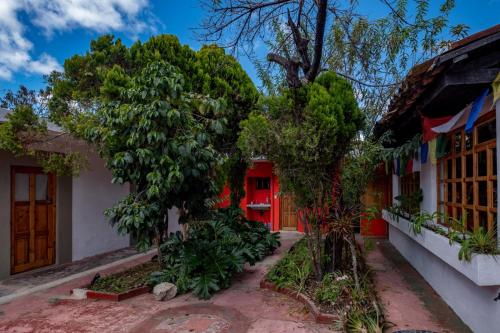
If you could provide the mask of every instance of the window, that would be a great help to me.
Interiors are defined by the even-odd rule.
[[[466,135],[463,128],[454,131],[449,136],[453,149],[444,157],[438,161],[438,206],[441,212],[458,219],[466,213],[467,227],[471,231],[483,226],[487,230],[496,230],[497,200],[496,140],[496,124],[493,111],[478,121],[472,133]]]
[[[413,214],[419,211],[420,207],[421,196],[420,183],[420,172],[415,172],[402,176],[400,180],[400,204],[406,213]]]
[[[270,178],[266,178],[268,177],[264,178],[256,178],[256,189],[259,190],[263,190],[270,189]]]
[[[400,192],[402,195],[409,196],[420,190],[420,172],[413,172],[415,173],[408,174],[401,177],[401,190]]]

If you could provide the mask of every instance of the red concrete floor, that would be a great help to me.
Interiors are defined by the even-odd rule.
[[[298,333],[317,333],[332,332],[327,325],[316,324],[303,305],[283,295],[259,289],[259,283],[269,267],[273,265],[290,247],[300,236],[295,233],[283,233],[282,238],[282,247],[273,255],[254,266],[246,268],[244,272],[236,277],[232,287],[219,293],[208,301],[201,301],[191,295],[181,295],[168,302],[156,302],[151,294],[136,297],[120,303],[102,301],[62,299],[60,295],[67,295],[72,288],[81,286],[89,282],[92,276],[85,277],[46,291],[26,296],[0,306],[0,332],[11,333],[26,333],[30,332],[43,333],[123,332],[192,333],[202,332],[211,333],[224,332],[237,333],[241,332]],[[129,262],[126,266],[134,264]]]
[[[444,333],[468,333],[472,332],[436,293],[432,288],[411,266],[387,240],[378,240],[374,249],[367,256],[367,263],[374,272],[374,281],[381,304],[384,310],[385,318],[389,325],[387,332],[393,332],[407,330],[430,331]]]

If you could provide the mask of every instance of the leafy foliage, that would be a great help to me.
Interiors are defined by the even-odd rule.
[[[461,242],[461,248],[458,255],[460,260],[471,261],[473,253],[482,254],[498,254],[498,251],[495,234],[492,230],[486,231],[480,226],[476,231],[468,233],[468,237]]]
[[[227,208],[213,212],[211,219],[191,224],[186,238],[184,239],[180,232],[171,235],[160,247],[163,254],[163,270],[154,274],[152,278],[155,283],[167,281],[176,284],[179,292],[183,293],[192,290],[195,295],[203,299],[209,299],[213,293],[230,285],[232,276],[236,273],[242,271],[245,263],[254,264],[272,252],[280,245],[278,233],[271,234],[266,226],[259,222],[249,221],[242,217],[241,211],[233,208]]]
[[[170,35],[160,35],[152,37],[144,43],[138,42],[127,48],[120,40],[111,35],[105,35],[91,42],[90,51],[83,55],[76,55],[66,60],[64,66],[64,73],[54,73],[48,81],[54,95],[49,104],[51,119],[69,129],[74,134],[85,137],[82,133],[86,128],[94,126],[93,122],[82,121],[82,116],[87,120],[93,116],[95,110],[112,101],[122,99],[121,90],[130,88],[131,79],[141,74],[143,70],[151,64],[160,61],[168,62],[183,79],[180,84],[185,93],[197,94],[219,100],[223,107],[216,114],[208,112],[202,115],[206,118],[225,120],[226,124],[212,141],[215,150],[228,157],[228,166],[220,170],[227,171],[227,177],[218,181],[222,183],[226,178],[234,189],[241,188],[240,184],[243,177],[238,171],[246,167],[246,162],[241,159],[241,154],[235,144],[239,130],[239,123],[253,109],[258,97],[258,92],[249,77],[234,57],[226,54],[223,49],[213,45],[205,45],[197,52],[185,45],[181,45],[177,37]],[[237,196],[243,191],[234,191]],[[221,172],[216,176],[223,176]],[[239,196],[234,200],[240,200]]]
[[[150,275],[158,269],[158,262],[145,262],[147,263],[132,267],[123,271],[98,278],[90,287],[91,290],[113,293],[120,293],[148,285]]]
[[[238,144],[247,158],[263,155],[274,163],[274,169],[279,179],[282,192],[292,194],[300,213],[300,221],[304,223],[310,250],[314,262],[313,269],[319,280],[323,276],[320,259],[321,254],[321,227],[327,223],[326,218],[328,208],[331,207],[338,190],[337,179],[344,156],[349,149],[352,141],[362,126],[364,119],[356,103],[351,87],[347,81],[330,72],[321,74],[313,83],[297,89],[284,89],[282,95],[268,97],[262,100],[262,112],[252,113],[247,120],[242,122],[242,129]]]
[[[460,244],[460,249],[458,255],[458,260],[470,261],[474,254],[482,254],[495,255],[499,254],[495,230],[491,230],[485,231],[481,226],[473,231],[467,230],[467,214],[465,213],[458,219],[439,212],[430,213],[422,210],[421,212],[411,215],[410,222],[410,230],[414,235],[418,235],[422,233],[422,228],[428,229],[443,236],[448,238],[450,246],[455,243]],[[404,212],[399,205],[389,209],[391,218],[399,222],[398,217],[403,216]],[[435,222],[440,221],[440,226]]]
[[[276,286],[293,290],[297,292],[306,293],[324,311],[337,314],[340,318],[337,323],[338,329],[347,332],[382,332],[383,324],[383,318],[378,308],[377,301],[373,293],[373,288],[368,275],[362,277],[359,289],[356,285],[351,272],[335,272],[325,274],[320,282],[313,280],[312,260],[309,254],[306,240],[302,239],[294,245],[292,249],[270,270],[266,277],[268,281],[273,282]]]
[[[267,275],[267,279],[281,288],[288,288],[296,290],[300,292],[304,289],[306,281],[310,276],[312,272],[312,264],[307,247],[307,243],[303,240],[297,242],[289,253],[276,264]]]
[[[298,207],[310,207],[319,200],[319,196],[326,198],[333,190],[331,184],[333,176],[338,170],[340,161],[363,122],[363,117],[357,105],[348,82],[332,73],[324,73],[312,84],[300,90],[285,90],[282,96],[266,98],[262,101],[264,112],[251,114],[248,120],[242,121],[242,130],[238,144],[247,157],[264,155],[275,163],[275,167],[283,192],[293,193]],[[301,111],[297,103],[304,103]]]
[[[217,114],[220,110],[220,103],[202,96],[197,96],[184,92],[183,78],[174,67],[162,61],[150,63],[137,77],[130,80],[129,87],[121,91],[120,100],[105,102],[96,114],[96,121],[93,126],[86,129],[85,134],[88,140],[97,144],[101,155],[105,158],[107,166],[113,173],[113,182],[120,184],[130,183],[135,185],[135,190],[106,212],[112,223],[117,225],[119,231],[132,234],[138,241],[141,247],[149,246],[154,234],[161,236],[166,224],[165,218],[167,210],[175,206],[184,208],[187,214],[195,216],[204,212],[204,199],[218,193],[212,175],[222,158],[213,147],[213,138],[222,133],[223,129],[222,121],[204,116],[210,113]]]

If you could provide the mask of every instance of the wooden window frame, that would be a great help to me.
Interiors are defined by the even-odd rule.
[[[256,177],[255,180],[255,189],[258,190],[270,190],[271,186],[270,185],[271,182],[270,177]]]
[[[421,172],[417,171],[400,177],[400,193],[401,195],[405,195],[407,196],[420,190],[420,173]]]
[[[466,140],[464,126],[447,134],[451,148],[449,153],[445,156],[439,159],[437,163],[437,207],[440,212],[444,212],[456,218],[461,216],[465,211],[472,211],[472,217],[467,215],[467,219],[472,218],[472,223],[468,223],[469,229],[476,230],[480,227],[479,222],[479,217],[481,212],[486,212],[487,216],[487,230],[495,230],[496,226],[497,207],[494,204],[494,190],[497,186],[497,175],[492,173],[495,167],[493,164],[494,158],[493,154],[496,154],[496,137],[484,142],[478,143],[478,128],[482,125],[489,122],[496,121],[495,112],[489,112],[477,120],[472,133],[472,148],[468,151],[465,146]],[[479,175],[478,160],[478,155],[486,150],[486,175]],[[479,182],[486,182],[486,187],[487,191],[486,198],[486,205],[479,205]],[[472,177],[467,177],[467,156],[472,154]],[[467,185],[472,183],[472,204],[467,203]],[[460,141],[460,152],[455,151],[455,139],[457,134],[461,134]],[[448,178],[448,161],[451,161],[452,176]],[[457,159],[459,159],[461,174],[457,178]],[[451,184],[451,201],[448,200],[448,184]],[[461,197],[457,199],[457,189],[461,188]]]

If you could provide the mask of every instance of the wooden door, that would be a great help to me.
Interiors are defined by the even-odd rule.
[[[293,231],[297,230],[297,214],[295,205],[292,196],[282,196],[280,200],[280,222],[281,230],[293,230]]]
[[[15,167],[11,168],[11,274],[17,273],[44,266],[55,264],[55,229],[56,225],[55,206],[56,191],[55,176],[51,174],[45,174],[40,167]]]

